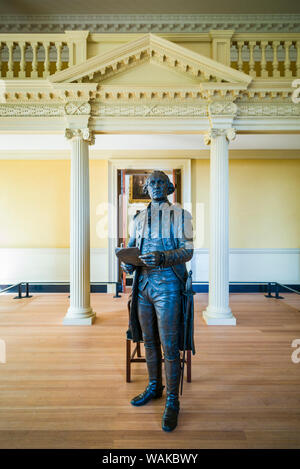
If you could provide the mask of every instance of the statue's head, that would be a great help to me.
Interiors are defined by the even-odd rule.
[[[162,171],[153,171],[147,178],[142,191],[150,196],[151,200],[158,201],[166,200],[168,195],[172,194],[176,190],[173,184],[170,180],[168,176]]]

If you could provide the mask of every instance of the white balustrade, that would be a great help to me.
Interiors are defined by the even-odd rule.
[[[0,34],[0,78],[10,79],[15,78],[26,79],[47,78],[49,75],[76,64],[83,63],[89,55],[87,51],[89,47],[88,37],[89,31],[67,31],[63,34]],[[225,46],[225,52],[230,50],[231,66],[252,76],[267,79],[300,77],[300,33],[289,33],[283,34],[277,33],[266,33],[259,35],[252,33],[244,34],[232,34],[231,43],[229,38]],[[94,35],[92,42],[98,42]]]
[[[83,40],[86,44],[86,37],[83,37],[82,42],[78,37],[78,31],[74,40],[72,37],[72,31],[67,34],[41,34],[37,35],[23,34],[0,34],[0,78],[12,79],[18,78],[22,79],[29,78],[33,79],[38,78],[45,78],[49,75],[75,64],[76,63],[76,46],[80,51],[80,57],[82,61],[82,51],[87,44],[81,45]]]
[[[239,34],[233,36],[231,43],[231,66],[248,74],[253,77],[268,78],[288,78],[300,76],[300,34],[294,33],[281,40],[280,35],[265,34],[260,38],[249,34],[249,37]]]

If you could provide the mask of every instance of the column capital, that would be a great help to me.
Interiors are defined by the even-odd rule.
[[[232,127],[228,127],[230,128],[210,128],[204,135],[204,141],[205,145],[210,145],[212,140],[212,139],[216,138],[220,136],[225,136],[228,141],[229,142],[234,140],[236,136],[236,129]]]
[[[93,132],[87,127],[79,129],[77,127],[76,129],[68,128],[65,129],[65,136],[68,140],[72,140],[74,138],[79,138],[87,142],[92,146],[95,142],[95,137]]]
[[[93,133],[89,127],[89,122],[91,115],[91,106],[87,94],[89,93],[90,89],[83,88],[83,89],[76,87],[67,89],[63,87],[58,87],[62,97],[65,102],[64,108],[65,126],[65,137],[68,139],[72,139],[76,137],[88,142],[91,145],[95,143]]]

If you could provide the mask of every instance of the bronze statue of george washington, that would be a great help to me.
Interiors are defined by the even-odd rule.
[[[176,427],[179,410],[179,389],[181,365],[180,358],[180,350],[183,350],[183,317],[182,304],[183,293],[188,275],[185,263],[193,257],[193,240],[192,219],[190,213],[183,209],[177,204],[171,204],[166,197],[176,190],[167,175],[161,171],[155,171],[147,178],[144,188],[145,193],[149,194],[151,201],[146,209],[138,213],[132,220],[128,247],[138,247],[141,253],[139,257],[143,264],[142,266],[134,266],[130,264],[121,263],[123,270],[129,274],[134,273],[129,328],[126,336],[136,342],[143,340],[149,378],[149,383],[144,392],[133,398],[131,404],[135,406],[143,406],[151,400],[162,397],[164,387],[162,383],[162,360],[161,345],[164,353],[166,384],[166,405],[162,420],[162,430],[171,432]],[[193,334],[191,334],[185,348],[190,351],[193,346]]]

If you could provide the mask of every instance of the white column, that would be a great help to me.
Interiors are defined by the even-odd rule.
[[[228,163],[228,141],[233,139],[235,135],[234,129],[225,129],[213,128],[204,137],[205,143],[211,145],[210,150],[210,252],[209,275],[209,303],[207,308],[203,313],[203,317],[208,325],[235,325],[236,321],[229,306],[229,224]]]
[[[72,149],[71,154],[71,182],[70,241],[70,305],[67,313],[63,321],[64,325],[91,325],[96,317],[90,305],[90,229],[89,174],[89,145],[92,139],[89,129],[77,130],[66,129],[66,137],[71,140]]]

